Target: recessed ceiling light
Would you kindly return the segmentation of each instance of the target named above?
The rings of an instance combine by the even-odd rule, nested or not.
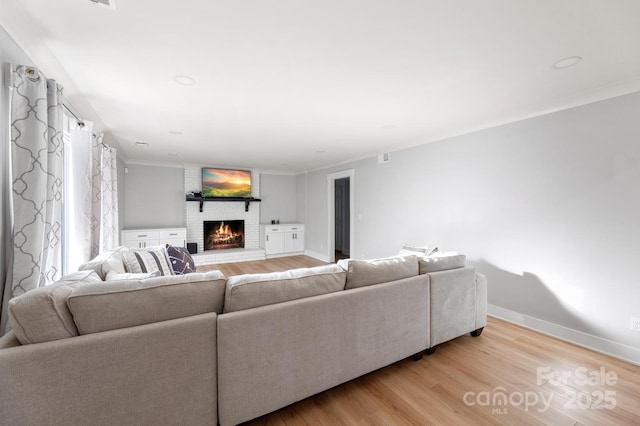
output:
[[[148,147],[149,145],[149,143],[145,142],[138,141],[134,143],[136,144],[134,145],[141,147]]]
[[[182,85],[187,86],[191,86],[196,84],[196,80],[193,78],[189,76],[183,75],[178,75],[174,76],[174,81],[179,84]]]
[[[177,157],[178,155],[179,154],[169,153],[168,156]]]
[[[167,133],[174,135],[183,135],[183,132],[175,130],[171,130]]]
[[[571,57],[564,58],[556,62],[553,66],[553,68],[558,69],[568,68],[577,64],[582,60],[582,57],[578,56],[569,56]]]

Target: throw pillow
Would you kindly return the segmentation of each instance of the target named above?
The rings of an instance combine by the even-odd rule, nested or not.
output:
[[[170,265],[175,275],[182,275],[190,273],[196,272],[196,267],[193,259],[186,247],[179,247],[167,245],[166,249]]]
[[[422,256],[427,255],[428,247],[428,246],[421,247],[415,246],[413,246],[405,244],[401,248],[398,255],[403,256],[411,255]]]
[[[172,271],[167,258],[167,252],[164,246],[148,248],[147,250],[132,250],[127,253],[125,253],[124,258],[125,265],[128,273],[153,273],[158,271],[160,276],[173,275]]]

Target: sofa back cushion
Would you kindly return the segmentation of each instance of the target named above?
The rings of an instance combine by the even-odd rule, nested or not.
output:
[[[124,254],[130,250],[126,247],[122,246],[112,250],[103,252],[99,255],[85,264],[80,266],[78,270],[92,270],[97,273],[101,280],[106,280],[108,272],[119,274],[127,272],[124,265]]]
[[[227,280],[225,295],[224,312],[231,312],[313,296],[344,290],[346,275],[345,270],[334,264],[316,267],[296,269],[287,271],[261,274],[252,274],[233,276]]]
[[[465,267],[466,261],[466,255],[455,252],[438,252],[432,255],[419,258],[419,273],[422,274],[447,270],[461,268]]]
[[[107,281],[90,286],[85,285],[74,288],[68,298],[68,305],[78,331],[81,335],[134,326],[212,312],[220,313],[223,305],[226,279],[220,271],[205,272],[176,276],[156,277],[138,280]]]
[[[61,339],[76,336],[78,332],[70,312],[67,306],[67,298],[74,288],[81,285],[96,285],[102,281],[98,275],[92,270],[74,272],[64,277],[56,283],[29,291],[10,300],[8,306],[8,313],[12,328],[16,337],[23,345]]]
[[[403,279],[418,275],[419,269],[417,256],[412,255],[408,256],[403,256],[369,260],[342,259],[337,264],[347,271],[347,280],[345,289],[349,289],[371,285]]]

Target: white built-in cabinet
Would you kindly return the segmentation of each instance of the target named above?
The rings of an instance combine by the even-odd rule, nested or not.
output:
[[[268,256],[287,255],[300,253],[304,252],[304,224],[280,224],[278,225],[263,225],[262,240],[262,245],[265,250],[265,254]]]
[[[130,248],[144,248],[168,244],[175,246],[185,247],[186,243],[186,228],[151,228],[147,229],[129,229],[121,231],[121,240],[123,245]]]

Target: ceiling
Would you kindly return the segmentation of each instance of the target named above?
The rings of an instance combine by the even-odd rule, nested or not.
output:
[[[1,0],[0,23],[49,76],[63,81],[67,98],[88,119],[102,124],[126,161],[166,164],[193,164],[249,168],[290,173],[312,170],[640,90],[640,3],[636,0],[547,0],[525,1],[501,0],[367,0],[232,0],[116,0],[116,10],[83,0]],[[584,58],[576,66],[562,69],[552,68],[558,60],[575,55]],[[189,76],[197,82],[189,87],[176,83],[175,76]],[[138,141],[149,143],[148,148],[135,145]]]

